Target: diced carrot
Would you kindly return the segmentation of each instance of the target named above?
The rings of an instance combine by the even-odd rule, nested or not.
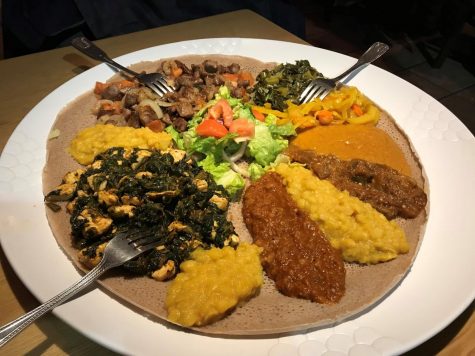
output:
[[[247,80],[251,86],[254,84],[254,79],[251,73],[247,71],[243,71],[239,73],[238,78],[242,80]]]
[[[94,93],[98,95],[99,95],[107,88],[109,84],[107,83],[97,82],[97,80],[95,85],[94,92]]]
[[[316,112],[316,116],[321,125],[329,125],[333,120],[333,114],[331,111],[327,110],[321,110]]]
[[[258,111],[255,107],[252,107],[252,113],[255,118],[260,121],[265,121],[265,116],[262,112]]]
[[[359,105],[355,103],[355,104],[351,105],[353,106],[351,107],[353,112],[358,116],[362,116],[364,114],[363,109]]]
[[[220,138],[225,136],[228,132],[228,131],[225,126],[218,122],[218,121],[211,119],[204,119],[196,128],[196,132],[199,136],[210,137]]]
[[[237,133],[240,137],[253,137],[254,135],[254,131],[255,127],[253,123],[252,122],[248,120],[243,118],[240,118],[233,121],[229,128],[229,132],[233,133]]]
[[[105,102],[101,103],[101,109],[104,111],[109,111],[114,113],[115,114],[120,114],[122,109],[122,105],[121,101],[115,101],[111,103],[107,102]]]
[[[156,132],[162,132],[165,128],[166,125],[160,120],[151,120],[147,125],[147,126],[151,131]]]
[[[227,80],[231,82],[233,82],[237,83],[237,82],[239,78],[238,74],[226,73],[222,74],[222,76]]]

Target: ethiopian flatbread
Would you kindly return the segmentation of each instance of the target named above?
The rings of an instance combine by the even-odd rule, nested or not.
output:
[[[360,266],[353,264],[347,264],[346,293],[339,303],[334,305],[322,305],[305,300],[287,297],[279,293],[270,279],[266,279],[260,294],[236,310],[224,319],[208,326],[196,328],[198,332],[226,335],[247,335],[272,334],[318,327],[341,321],[366,310],[372,305],[386,296],[398,285],[410,269],[421,243],[427,215],[427,207],[417,218],[409,220],[397,219],[406,234],[410,247],[409,253],[402,255],[389,262],[368,266]],[[66,172],[74,169],[79,166],[67,152],[68,145],[77,132],[81,129],[95,124],[95,118],[91,111],[97,101],[92,90],[67,105],[58,116],[53,128],[58,129],[60,133],[59,137],[48,141],[47,148],[47,160],[43,174],[43,189],[45,194],[57,186]],[[130,278],[121,276],[120,268],[105,275],[99,282],[110,294],[127,305],[155,320],[160,321],[166,320],[165,298],[168,282],[160,282],[148,277],[138,277]],[[427,182],[418,159],[408,139],[388,114],[383,111],[378,126],[388,133],[401,147],[411,167],[413,179],[427,192]],[[69,216],[63,208],[58,214],[46,208],[47,217],[53,233],[59,245],[79,270],[85,271],[84,267],[78,262],[76,249],[71,246]],[[190,55],[179,59],[186,64],[200,63],[205,59],[214,59],[225,65],[238,62],[244,70],[249,70],[255,75],[263,69],[273,67],[271,63],[263,63],[254,59],[236,56],[211,55],[205,56]],[[233,203],[230,209],[229,216],[242,240],[252,241],[242,219],[240,203]],[[132,66],[136,70],[155,71],[158,67],[158,62],[144,62]]]

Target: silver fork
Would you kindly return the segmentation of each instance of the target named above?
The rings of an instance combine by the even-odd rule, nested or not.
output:
[[[71,42],[72,46],[91,58],[105,63],[136,78],[139,82],[148,87],[156,93],[161,96],[169,92],[173,92],[174,88],[168,84],[164,76],[160,73],[138,73],[127,68],[112,60],[106,53],[85,37],[76,37]]]
[[[387,44],[379,42],[376,42],[368,48],[368,49],[358,60],[355,64],[341,74],[334,78],[318,78],[309,83],[302,93],[299,98],[299,103],[307,103],[316,98],[323,99],[334,89],[338,89],[342,84],[340,80],[348,76],[351,78],[355,75],[362,69],[383,55],[389,48]],[[350,77],[350,76],[354,71],[354,75]]]
[[[78,281],[74,284],[62,292],[26,314],[0,328],[0,347],[5,344],[40,317],[66,301],[89,285],[107,270],[121,265],[148,250],[158,245],[161,242],[156,234],[146,234],[138,232],[132,233],[121,232],[109,241],[103,253],[103,256],[99,264],[91,270]]]

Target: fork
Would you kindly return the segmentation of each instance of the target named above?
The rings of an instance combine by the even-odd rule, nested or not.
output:
[[[161,241],[157,235],[153,233],[142,233],[137,231],[135,232],[123,232],[117,233],[115,237],[108,242],[104,250],[102,259],[98,265],[91,270],[78,281],[74,284],[46,302],[24,315],[0,328],[0,347],[5,344],[40,317],[56,307],[62,304],[94,281],[105,272],[110,269],[121,265],[148,250],[158,245]]]
[[[299,103],[307,103],[316,98],[323,99],[334,89],[338,89],[342,84],[340,80],[348,76],[350,79],[362,69],[383,55],[389,48],[387,44],[380,42],[374,42],[368,49],[358,60],[355,64],[341,74],[334,78],[318,78],[310,82],[301,94],[299,98]],[[350,76],[355,71],[354,75],[350,77]]]
[[[173,92],[174,88],[168,84],[164,76],[160,73],[138,73],[123,66],[113,60],[101,49],[85,37],[76,37],[71,42],[72,46],[91,58],[99,61],[104,62],[118,70],[126,73],[134,77],[142,84],[146,86],[160,96],[162,96],[169,92]]]

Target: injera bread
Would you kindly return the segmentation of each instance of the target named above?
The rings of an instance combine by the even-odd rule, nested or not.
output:
[[[368,266],[360,266],[353,264],[347,264],[346,293],[340,302],[334,305],[322,305],[305,300],[287,297],[279,293],[270,279],[266,278],[259,295],[238,308],[226,318],[211,325],[194,329],[198,332],[221,335],[257,335],[274,334],[320,327],[338,322],[366,311],[396,288],[410,269],[421,242],[428,211],[427,207],[416,219],[398,221],[406,233],[410,246],[410,252],[389,262]],[[57,186],[66,172],[74,169],[80,166],[67,154],[67,148],[71,140],[79,130],[94,124],[95,118],[90,112],[96,101],[92,90],[67,105],[59,114],[53,128],[60,130],[60,136],[47,142],[47,160],[43,174],[43,189],[45,194]],[[121,275],[121,271],[119,267],[104,276],[99,282],[104,290],[119,301],[157,322],[167,323],[166,318],[165,299],[168,282],[158,282],[148,277],[126,277]],[[428,192],[427,180],[424,175],[422,167],[408,139],[388,114],[382,111],[382,117],[378,125],[400,145],[411,167],[413,178]],[[71,246],[69,217],[64,208],[57,214],[45,207],[48,220],[58,244],[78,269],[84,272],[84,267],[77,261],[77,251]],[[213,55],[205,56],[191,55],[180,59],[188,65],[192,63],[201,63],[205,58],[214,59],[225,65],[236,62],[255,75],[264,68],[271,68],[273,64],[260,62],[254,59],[236,56]],[[240,203],[233,203],[228,214],[242,240],[252,241],[242,219]],[[155,71],[159,62],[142,62],[131,67],[136,70]]]

